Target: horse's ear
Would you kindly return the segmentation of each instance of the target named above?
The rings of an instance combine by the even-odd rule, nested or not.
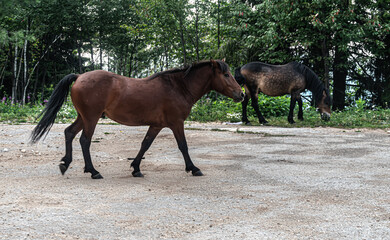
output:
[[[225,62],[226,62],[226,58],[223,58],[222,61]]]

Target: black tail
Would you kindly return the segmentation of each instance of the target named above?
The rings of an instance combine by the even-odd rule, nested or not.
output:
[[[241,73],[241,67],[237,68],[236,67],[235,74],[235,80],[236,80],[238,84],[243,85],[246,83],[246,79],[245,78]]]
[[[32,132],[30,139],[31,143],[35,143],[41,139],[44,134],[49,132],[51,128],[54,123],[56,116],[68,95],[70,86],[79,76],[75,74],[69,74],[62,79],[57,85],[52,94],[44,110],[39,114],[38,118],[43,115],[43,116],[37,125]]]

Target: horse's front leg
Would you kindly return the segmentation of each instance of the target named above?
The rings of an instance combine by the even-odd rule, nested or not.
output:
[[[132,163],[131,164],[131,168],[132,166],[134,170],[131,174],[135,177],[143,177],[143,175],[140,170],[140,165],[142,158],[145,153],[149,148],[158,134],[161,130],[163,128],[159,127],[154,127],[150,126],[147,133],[142,142],[141,147],[137,155]]]
[[[250,121],[248,120],[247,113],[247,106],[249,101],[249,97],[247,93],[244,98],[244,101],[242,103],[242,122],[248,125],[250,124]]]
[[[260,111],[258,103],[258,94],[254,92],[251,92],[251,102],[252,106],[254,109],[258,117],[260,125],[261,124],[267,124],[268,122],[263,116]]]
[[[170,127],[173,132],[179,148],[184,158],[186,167],[185,170],[187,172],[191,171],[193,176],[203,176],[203,174],[200,170],[200,169],[195,166],[192,161],[188,153],[188,148],[184,132],[184,123],[182,122],[183,123],[178,123],[177,125]]]

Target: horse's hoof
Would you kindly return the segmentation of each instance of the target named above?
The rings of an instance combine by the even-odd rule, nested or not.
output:
[[[141,178],[145,176],[139,171],[137,172],[132,172],[133,177],[141,177]]]
[[[192,173],[193,176],[203,176],[203,173],[199,170],[197,171]]]
[[[252,125],[251,122],[245,122],[245,125],[250,126]]]
[[[60,163],[62,164],[59,164],[59,167],[62,175],[64,175],[65,171],[66,172],[68,168],[64,163]]]
[[[98,173],[94,175],[91,175],[91,178],[94,179],[103,179],[102,175],[99,173]]]
[[[296,122],[292,119],[288,119],[288,121],[290,124],[294,124]]]

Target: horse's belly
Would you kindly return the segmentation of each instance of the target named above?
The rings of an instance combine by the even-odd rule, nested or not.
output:
[[[153,111],[130,111],[114,112],[107,111],[106,116],[118,123],[125,125],[132,126],[158,125],[159,126],[165,127],[166,125],[164,118],[161,113],[160,113]]]
[[[286,92],[286,88],[276,87],[259,86],[259,91],[269,96],[281,96],[291,93],[287,91]]]

